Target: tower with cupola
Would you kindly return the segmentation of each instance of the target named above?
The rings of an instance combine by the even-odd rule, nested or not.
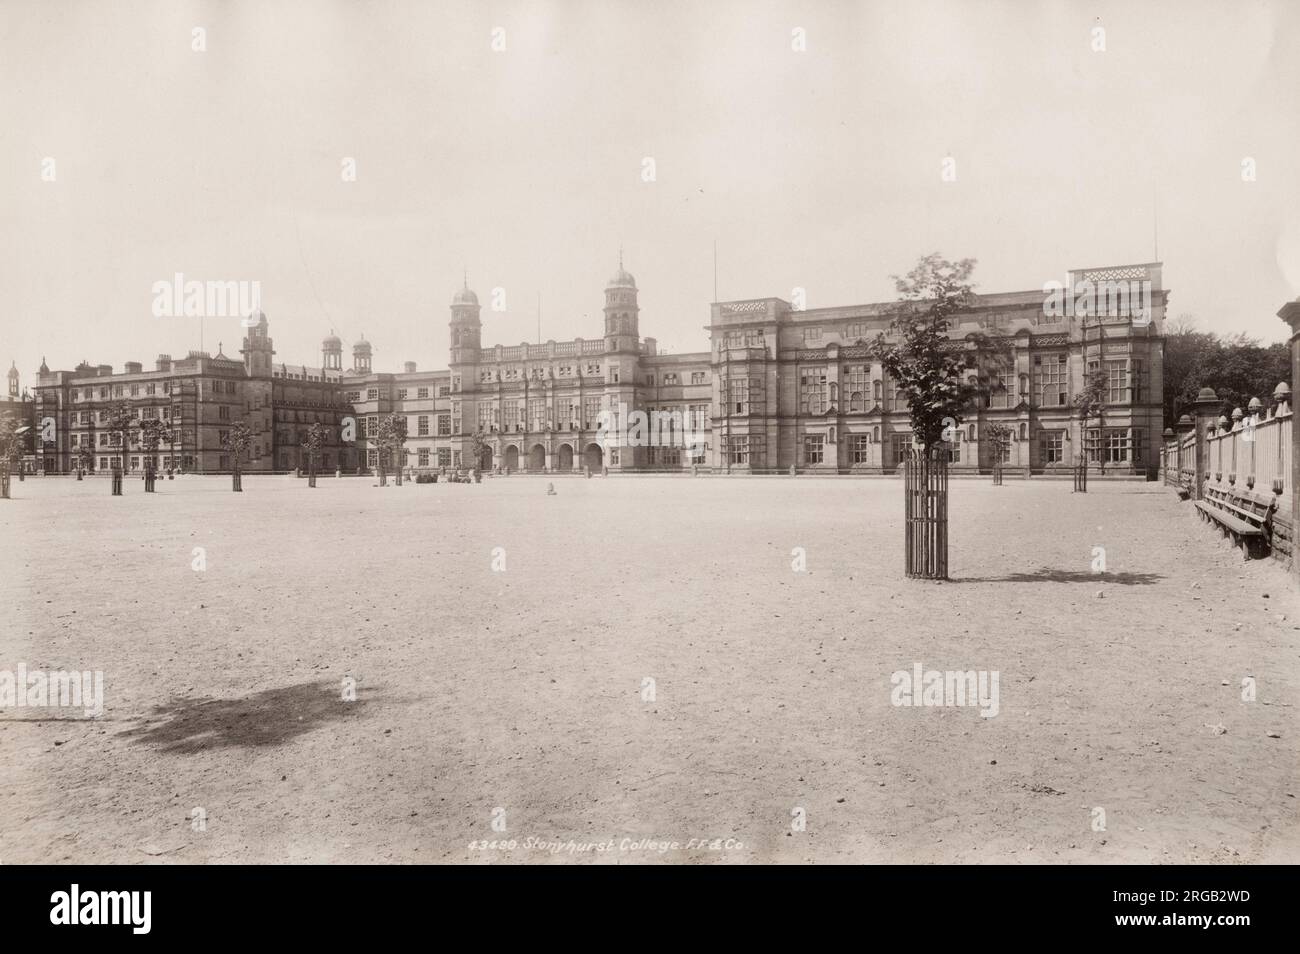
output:
[[[604,321],[604,404],[606,409],[620,414],[619,429],[625,431],[628,425],[626,416],[640,407],[637,390],[640,364],[639,316],[638,293],[635,278],[623,267],[623,257],[620,249],[618,269],[605,288]],[[645,460],[645,447],[619,446],[616,455],[611,447],[606,453],[606,462],[611,470],[634,469]]]
[[[450,388],[453,461],[458,451],[462,466],[473,466],[470,435],[477,429],[477,409],[473,393],[477,390],[481,342],[480,306],[477,296],[469,287],[465,275],[461,289],[454,294],[451,304],[451,316],[449,326],[449,352]]]
[[[272,340],[269,336],[269,324],[264,313],[258,309],[245,320],[247,330],[241,350],[247,375],[251,378],[270,378],[272,374],[272,358],[275,353]]]

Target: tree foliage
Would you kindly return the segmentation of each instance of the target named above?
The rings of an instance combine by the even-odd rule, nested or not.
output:
[[[1242,333],[1223,338],[1213,333],[1196,331],[1194,322],[1187,316],[1181,316],[1166,332],[1163,402],[1165,425],[1172,425],[1181,414],[1188,413],[1201,387],[1211,387],[1223,402],[1222,414],[1230,414],[1233,408],[1240,407],[1244,410],[1252,397],[1258,397],[1266,406],[1270,403],[1273,390],[1279,382],[1292,383],[1289,349],[1285,343],[1262,345],[1259,340]]]
[[[314,467],[318,465],[322,449],[326,446],[329,440],[329,431],[325,424],[314,422],[307,428],[302,441],[303,447],[307,454],[310,465]]]
[[[0,416],[0,461],[7,463],[12,463],[18,460],[26,450],[27,442],[26,435],[17,432],[23,425],[23,421],[18,415],[7,412]]]
[[[113,443],[121,457],[122,469],[125,470],[125,459],[137,422],[134,412],[126,401],[119,400],[112,403],[106,410],[105,429],[113,439]]]
[[[976,264],[973,258],[950,262],[933,252],[921,258],[905,277],[893,276],[899,299],[889,312],[891,319],[888,335],[880,333],[871,346],[871,353],[905,396],[908,403],[913,434],[928,450],[951,436],[951,429],[960,423],[975,399],[988,393],[988,385],[980,373],[977,361],[993,349],[985,335],[974,335],[960,345],[947,337],[953,318],[970,307],[974,297],[970,277]]]
[[[233,469],[238,470],[252,443],[253,434],[249,425],[243,421],[234,423],[224,438],[224,444],[231,453],[233,462]]]

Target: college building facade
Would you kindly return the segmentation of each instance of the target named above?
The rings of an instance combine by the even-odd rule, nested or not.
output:
[[[232,462],[224,442],[233,422],[246,421],[254,434],[244,472],[287,472],[306,465],[302,435],[316,422],[330,435],[319,466],[348,473],[374,470],[384,452],[373,439],[382,417],[399,413],[407,422],[404,466],[418,471],[480,468],[486,471],[543,473],[706,471],[737,473],[789,472],[840,474],[893,473],[913,445],[905,398],[870,354],[870,342],[887,331],[895,302],[803,310],[778,297],[713,303],[707,352],[660,355],[655,338],[641,336],[637,282],[621,263],[604,289],[603,334],[590,339],[484,346],[479,300],[466,283],[450,301],[448,369],[421,372],[409,361],[400,372],[375,372],[372,344],[363,338],[352,347],[351,367],[344,368],[342,341],[332,333],[323,340],[320,366],[277,364],[267,317],[259,312],[247,319],[240,359],[194,351],[179,361],[160,354],[151,371],[129,361],[122,371],[83,362],[71,371],[52,371],[42,362],[34,390],[32,417],[48,439],[35,441],[31,456],[35,470],[69,474],[85,458],[93,469],[107,469],[118,452],[105,425],[111,403],[126,400],[140,418],[170,422],[172,439],[155,453],[157,467],[200,473],[229,471]],[[1082,314],[1047,309],[1043,290],[977,295],[948,331],[953,349],[970,349],[977,338],[996,347],[976,358],[994,390],[969,410],[948,450],[953,471],[991,470],[995,455],[1025,475],[1068,470],[1084,454],[1117,473],[1145,473],[1157,466],[1162,422],[1163,323],[1167,296],[1158,262],[1070,272],[1066,287],[1146,283],[1148,310],[1138,317],[1105,297]],[[1080,421],[1073,403],[1090,371],[1106,372],[1106,406],[1100,420]],[[652,423],[649,440],[627,439],[628,422],[639,411]],[[142,470],[144,452],[133,444],[123,456],[129,471]],[[1010,442],[992,442],[986,431],[994,421],[1009,426]]]

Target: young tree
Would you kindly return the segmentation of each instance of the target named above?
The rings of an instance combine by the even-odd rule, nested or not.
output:
[[[83,444],[79,444],[74,452],[74,457],[77,469],[77,479],[82,481],[84,473],[93,469],[94,457],[93,449],[89,445]]]
[[[310,489],[316,487],[316,477],[320,454],[322,449],[328,442],[328,428],[319,422],[315,422],[308,427],[303,438],[303,447],[308,460],[308,485]]]
[[[1080,420],[1080,445],[1083,449],[1082,467],[1085,477],[1089,464],[1089,451],[1096,449],[1102,474],[1104,477],[1104,450],[1100,445],[1090,448],[1087,441],[1088,421],[1095,417],[1097,421],[1097,430],[1101,433],[1105,406],[1108,392],[1108,377],[1104,368],[1098,367],[1086,373],[1083,388],[1074,398],[1073,403]],[[1086,490],[1086,482],[1081,489]]]
[[[224,441],[225,445],[232,455],[232,491],[238,492],[242,490],[242,461],[252,443],[252,430],[246,422],[240,420],[231,427]]]
[[[992,464],[994,480],[994,484],[1000,485],[1002,481],[1003,460],[1004,452],[1010,441],[1011,431],[1010,426],[1002,422],[994,421],[986,425],[984,431],[985,436],[990,442],[993,452],[993,459]]]
[[[989,392],[978,363],[991,349],[986,337],[975,334],[962,343],[948,337],[953,318],[969,307],[974,298],[970,278],[976,262],[971,258],[952,263],[935,253],[922,257],[906,277],[893,276],[900,300],[890,311],[889,333],[878,335],[870,351],[907,400],[914,442],[918,439],[924,448],[918,460],[908,463],[905,490],[905,551],[908,576],[947,579],[947,458],[944,443],[953,440],[965,415],[976,399]]]
[[[386,465],[389,461],[389,456],[396,464],[396,486],[402,486],[402,452],[407,436],[406,416],[396,413],[392,413],[380,419],[376,440],[379,450],[380,486],[386,486]]]
[[[137,421],[134,413],[127,402],[118,400],[107,408],[105,427],[118,451],[118,469],[124,474],[127,469],[127,455],[131,439],[135,432]]]
[[[166,423],[158,419],[151,419],[140,422],[140,441],[144,454],[146,492],[154,492],[154,484],[156,479],[155,456],[160,445],[170,441],[170,429]]]
[[[484,450],[488,446],[483,430],[478,430],[471,437],[470,452],[472,456],[472,471],[477,483],[481,469]]]
[[[21,464],[21,457],[26,444],[26,432],[21,420],[17,415],[6,413],[0,416],[0,499],[10,499],[10,476],[15,464]]]

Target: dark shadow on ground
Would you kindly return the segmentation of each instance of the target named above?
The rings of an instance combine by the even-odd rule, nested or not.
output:
[[[329,722],[354,717],[365,703],[359,692],[356,701],[343,701],[341,682],[310,682],[262,691],[242,698],[218,699],[207,697],[177,699],[155,707],[143,724],[118,734],[137,742],[158,746],[167,753],[192,754],[211,747],[257,747],[279,745]]]
[[[1036,583],[1040,582],[1097,584],[1142,585],[1153,584],[1165,578],[1162,574],[1144,572],[1098,573],[1043,568],[1031,573],[1014,573],[999,577],[955,577],[949,582],[962,583]]]

